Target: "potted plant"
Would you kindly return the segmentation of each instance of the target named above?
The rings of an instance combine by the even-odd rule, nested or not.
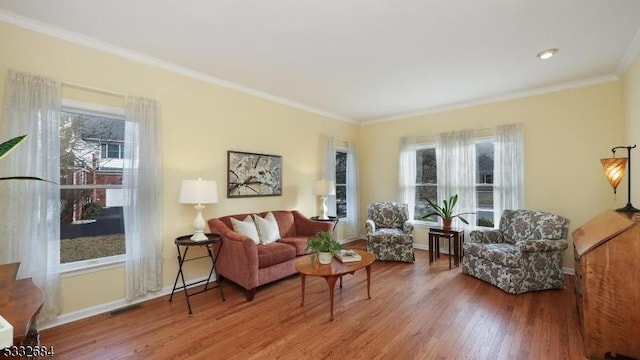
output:
[[[456,194],[447,199],[443,200],[443,205],[441,206],[433,202],[428,199],[426,199],[429,204],[433,210],[429,213],[423,216],[422,219],[424,220],[434,215],[442,218],[443,222],[443,227],[450,228],[452,219],[458,217],[464,224],[469,224],[468,221],[461,215],[472,214],[472,212],[464,213],[454,214],[454,209],[456,204],[458,200],[458,195]]]
[[[8,140],[0,144],[0,160],[4,157],[12,150],[18,145],[26,139],[27,135],[23,135]],[[45,180],[38,177],[26,176],[11,176],[9,177],[0,177],[0,180],[34,180],[50,182],[50,181]]]
[[[322,264],[327,264],[331,263],[331,259],[333,254],[341,249],[342,249],[342,245],[338,242],[334,240],[331,233],[324,231],[315,234],[308,239],[306,249],[314,252],[318,254],[319,262]]]

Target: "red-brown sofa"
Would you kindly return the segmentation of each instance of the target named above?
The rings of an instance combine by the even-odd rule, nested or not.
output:
[[[309,237],[321,231],[332,231],[333,222],[324,222],[311,220],[297,210],[287,211],[272,211],[277,222],[281,238],[275,242],[265,245],[258,245],[249,237],[234,231],[231,221],[231,217],[241,221],[251,214],[239,214],[209,219],[208,224],[211,232],[220,234],[222,238],[222,246],[216,264],[217,275],[220,280],[227,279],[246,289],[246,301],[252,301],[257,287],[291,275],[297,273],[294,264],[298,257],[305,255],[306,242]],[[269,212],[261,212],[259,216],[263,217]]]

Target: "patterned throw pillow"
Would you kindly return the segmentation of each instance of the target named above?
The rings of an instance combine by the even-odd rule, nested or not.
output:
[[[254,220],[257,230],[261,244],[265,245],[276,241],[280,239],[280,235],[279,231],[278,224],[272,212],[268,212],[263,219],[259,216],[254,214]]]
[[[257,230],[256,225],[249,214],[243,221],[238,220],[234,218],[231,218],[232,226],[235,232],[245,235],[252,239],[256,244],[260,244],[259,236]]]

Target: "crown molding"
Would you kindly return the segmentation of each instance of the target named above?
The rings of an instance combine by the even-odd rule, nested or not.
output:
[[[388,117],[368,120],[361,122],[361,125],[369,125],[373,124],[407,119],[422,116],[482,105],[523,98],[539,95],[576,88],[619,80],[619,77],[612,74],[588,79],[564,83],[556,85],[517,92],[508,93],[490,97],[434,107],[418,112],[401,114]]]
[[[640,27],[635,35],[633,40],[625,53],[625,54],[617,68],[615,73],[618,77],[622,77],[624,75],[640,52]]]
[[[196,71],[150,56],[142,54],[105,42],[51,25],[43,23],[0,9],[0,21],[70,42],[134,61],[140,63],[189,77],[208,83],[234,90],[239,92],[277,103],[335,120],[353,123],[357,123],[356,121],[325,111],[274,95]]]

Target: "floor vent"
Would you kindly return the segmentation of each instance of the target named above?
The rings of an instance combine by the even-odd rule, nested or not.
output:
[[[109,313],[111,316],[115,316],[120,314],[136,310],[141,308],[143,306],[139,304],[135,304],[133,305],[132,305],[124,307],[114,310]]]

